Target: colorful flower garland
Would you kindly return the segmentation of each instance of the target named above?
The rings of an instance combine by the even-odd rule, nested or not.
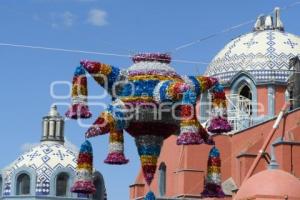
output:
[[[108,164],[112,164],[119,165],[128,163],[129,160],[125,158],[124,153],[124,144],[123,131],[121,130],[117,130],[110,132],[109,143],[109,153],[107,157],[104,162]]]
[[[140,158],[144,177],[147,184],[150,185],[154,177],[155,172],[157,167],[157,160],[160,154],[160,153],[164,138],[160,136],[150,135],[140,135],[142,136],[137,136],[135,139],[136,144]]]
[[[225,195],[222,189],[221,184],[222,183],[221,178],[221,163],[219,150],[214,146],[210,151],[209,154],[207,172],[207,176],[205,182],[204,191],[201,193],[202,197],[210,197],[223,198]]]
[[[165,63],[169,64],[171,62],[171,58],[169,54],[155,53],[140,53],[142,54],[137,54],[132,57],[132,59],[134,63],[141,62],[148,62],[146,61],[151,62],[156,61],[158,62]]]
[[[92,173],[93,171],[93,152],[91,144],[89,141],[85,141],[81,146],[79,156],[78,154],[77,166],[77,170],[75,183],[71,189],[72,192],[82,194],[92,194],[96,192],[96,189],[93,183]]]
[[[91,114],[87,105],[87,94],[88,96],[87,87],[87,80],[85,71],[82,65],[80,65],[80,66],[76,68],[73,79],[72,84],[72,105],[66,113],[66,116],[72,119],[83,118],[90,118]]]

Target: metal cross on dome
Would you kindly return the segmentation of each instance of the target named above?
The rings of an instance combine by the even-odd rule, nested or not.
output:
[[[246,48],[249,48],[254,45],[258,43],[257,41],[254,41],[253,37],[251,40],[245,43],[242,43],[248,47]]]
[[[36,151],[28,155],[27,155],[30,159],[31,162],[35,157],[41,156],[40,155],[37,150]]]
[[[291,39],[289,39],[285,42],[284,43],[284,44],[288,45],[292,48],[293,48],[298,45],[298,43],[292,42]]]
[[[61,152],[61,150],[58,150],[58,153],[53,153],[54,156],[58,156],[60,159],[60,160],[64,160],[64,158],[68,156],[68,155]]]

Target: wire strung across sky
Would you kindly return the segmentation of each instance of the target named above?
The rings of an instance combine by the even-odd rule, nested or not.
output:
[[[237,25],[230,27],[215,33],[209,35],[199,39],[184,44],[176,47],[177,48],[174,48],[172,52],[175,52],[180,50],[194,45],[207,40],[215,37],[222,34],[233,31],[234,30],[242,27],[255,22],[257,20],[255,19],[247,21],[246,21]],[[286,10],[296,6],[300,4],[300,1],[296,1],[298,2],[295,2],[286,6],[282,7],[281,10]],[[267,15],[272,13],[274,11],[272,11],[267,14]]]
[[[101,55],[108,56],[123,57],[130,58],[134,55],[124,54],[111,53],[105,52],[89,51],[72,49],[58,48],[49,47],[41,46],[26,45],[22,44],[18,44],[6,43],[0,42],[0,46],[7,46],[11,47],[24,48],[35,49],[52,51],[61,52],[81,53],[86,54]],[[174,59],[173,62],[184,63],[197,64],[206,65],[210,63],[199,61],[194,61],[178,59]]]
[[[35,49],[62,52],[79,53],[97,55],[109,56],[122,57],[130,58],[134,55],[125,54],[121,54],[106,52],[90,51],[74,49],[69,49],[52,47],[38,46],[33,45],[17,44],[10,43],[0,42],[0,46],[5,46],[19,48],[24,48]],[[223,30],[209,35],[191,42],[181,45],[175,48],[171,52],[171,54],[175,52],[194,45],[207,40],[215,37],[222,34],[227,33],[247,25],[255,22],[255,20],[253,19],[230,27]],[[210,64],[208,62],[200,61],[195,61],[180,59],[174,59],[172,60],[173,62],[184,63],[194,64],[201,65],[206,65]],[[285,10],[289,9],[298,5],[300,5],[300,1],[298,1],[283,7],[282,8],[281,10]],[[134,52],[129,50],[128,50],[130,52]]]
[[[207,36],[196,40],[179,46],[175,48],[172,52],[178,51],[180,50],[194,45],[207,40],[217,36],[221,34],[222,34],[233,31],[234,30],[249,24],[255,22],[255,20],[251,20],[246,22],[245,22],[238,25],[233,26],[229,28],[223,30]]]

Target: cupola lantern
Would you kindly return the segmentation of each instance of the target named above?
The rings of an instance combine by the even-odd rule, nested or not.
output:
[[[42,136],[41,140],[42,142],[47,141],[54,141],[59,142],[63,144],[64,142],[64,120],[62,116],[58,113],[56,104],[55,106],[54,104],[53,106],[51,106],[49,114],[47,116],[43,117],[42,126],[43,131],[42,132]]]

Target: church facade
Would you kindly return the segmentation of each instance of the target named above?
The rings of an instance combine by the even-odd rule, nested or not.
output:
[[[103,177],[100,172],[95,170],[93,174],[93,179],[97,192],[93,195],[89,196],[71,193],[70,190],[75,180],[78,152],[64,144],[64,120],[57,111],[56,106],[52,106],[48,115],[44,117],[42,123],[43,131],[40,144],[34,147],[20,156],[12,163],[0,171],[0,200],[15,200],[20,199],[33,200],[37,199],[42,200],[59,200],[76,199],[85,200],[89,199],[98,200],[106,200],[106,192]]]
[[[279,8],[275,8],[274,15],[259,16],[251,32],[237,37],[227,44],[215,57],[206,70],[205,75],[218,78],[225,88],[228,104],[228,117],[233,127],[233,131],[225,135],[214,135],[215,146],[219,149],[221,156],[222,189],[226,195],[223,199],[267,199],[300,199],[300,193],[287,187],[279,187],[280,178],[287,185],[292,182],[294,187],[299,186],[300,170],[300,138],[299,134],[300,129],[299,88],[299,79],[295,78],[299,72],[300,60],[300,37],[296,35],[286,32],[280,17]],[[152,184],[151,189],[159,199],[201,199],[201,193],[204,188],[207,172],[207,160],[211,146],[207,145],[187,146],[176,146],[176,136],[171,136],[164,143],[159,160],[160,164]],[[140,171],[135,181],[130,187],[130,199],[135,200],[143,198],[148,189],[143,181],[142,172]],[[210,98],[209,94],[204,94],[200,101],[199,120],[205,125],[209,117],[210,105],[205,104]],[[270,176],[276,177],[267,192],[254,187],[269,187],[260,185],[257,181],[269,180]],[[254,183],[247,183],[246,176],[258,155],[263,155],[255,165],[249,181]],[[274,171],[268,172],[274,168],[267,169],[272,163],[272,159],[278,165]],[[261,149],[266,144],[266,150]],[[251,193],[249,188],[254,188]],[[247,191],[243,185],[247,185]],[[289,104],[287,110],[285,105]],[[242,194],[238,195],[240,189]],[[279,117],[283,114],[283,118]]]

